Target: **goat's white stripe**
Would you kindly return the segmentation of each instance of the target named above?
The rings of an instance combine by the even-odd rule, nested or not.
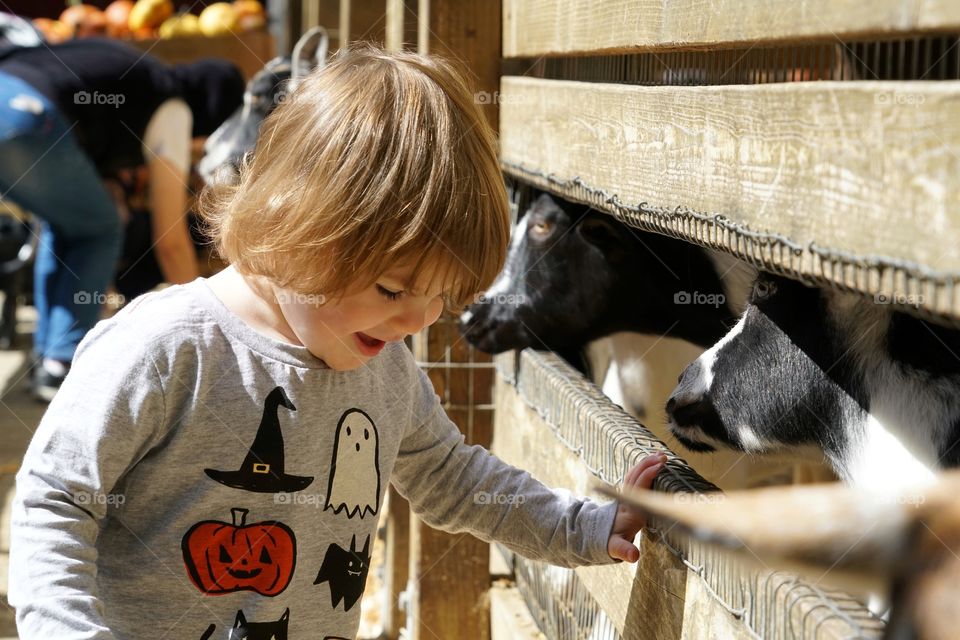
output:
[[[714,377],[714,373],[713,369],[719,352],[728,344],[744,331],[745,326],[746,316],[746,311],[740,318],[735,326],[722,338],[710,348],[702,354],[698,360],[700,367],[702,393],[705,394],[710,391]]]
[[[529,217],[525,215],[513,230],[513,234],[508,252],[508,256],[507,263],[497,278],[485,294],[489,297],[493,297],[498,295],[510,293],[512,280],[514,276],[514,271],[513,266],[516,260],[516,254],[519,250],[519,246],[527,234],[527,230]],[[513,292],[518,293],[525,293],[522,275],[515,284]]]

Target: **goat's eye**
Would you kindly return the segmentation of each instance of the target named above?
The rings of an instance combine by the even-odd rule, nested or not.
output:
[[[769,297],[776,292],[776,286],[773,282],[765,281],[758,281],[755,286],[754,294],[755,298],[761,300]]]
[[[532,232],[538,235],[543,236],[549,233],[552,229],[552,225],[545,221],[537,221],[532,224],[531,227]]]

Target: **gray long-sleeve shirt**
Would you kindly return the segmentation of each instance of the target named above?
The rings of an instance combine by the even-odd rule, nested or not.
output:
[[[305,349],[260,335],[225,308],[203,280],[141,297],[112,319],[99,323],[80,346],[73,368],[44,417],[18,473],[12,527],[9,594],[22,639],[195,638],[226,639],[242,627],[250,637],[354,638],[377,520],[388,482],[392,482],[426,523],[448,531],[467,531],[485,540],[498,540],[522,555],[565,566],[613,562],[605,551],[616,509],[544,487],[525,472],[509,466],[479,446],[469,446],[441,408],[430,383],[401,343],[390,344],[364,367],[344,372],[332,371]]]

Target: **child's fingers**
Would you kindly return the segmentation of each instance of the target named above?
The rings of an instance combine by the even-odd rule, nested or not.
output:
[[[624,480],[624,486],[638,486],[639,480],[643,473],[654,467],[658,467],[657,471],[661,470],[667,459],[665,454],[659,453],[644,458],[628,472]]]
[[[650,489],[656,476],[665,466],[662,462],[652,467],[649,467],[643,470],[634,486],[644,489]]]
[[[639,551],[635,545],[618,535],[614,535],[610,539],[608,546],[608,552],[611,557],[617,559],[632,563],[636,563],[639,558]]]

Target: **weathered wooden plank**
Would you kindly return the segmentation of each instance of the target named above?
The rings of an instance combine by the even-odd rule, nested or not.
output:
[[[960,82],[830,82],[710,87],[644,87],[503,77],[501,107],[501,158],[507,170],[522,176],[550,174],[551,184],[578,181],[603,193],[594,199],[602,205],[609,194],[625,204],[661,208],[655,228],[706,245],[728,250],[752,262],[865,292],[886,294],[877,302],[901,301],[938,314],[960,317],[960,299],[952,289],[960,274],[960,168]],[[672,213],[678,206],[706,214],[694,219]]]
[[[817,39],[831,40],[848,37],[867,37],[928,31],[943,31],[960,28],[960,3],[948,0],[766,0],[744,3],[738,0],[611,0],[600,2],[588,0],[503,0],[504,57],[510,57],[629,51],[646,49],[697,48]]]

